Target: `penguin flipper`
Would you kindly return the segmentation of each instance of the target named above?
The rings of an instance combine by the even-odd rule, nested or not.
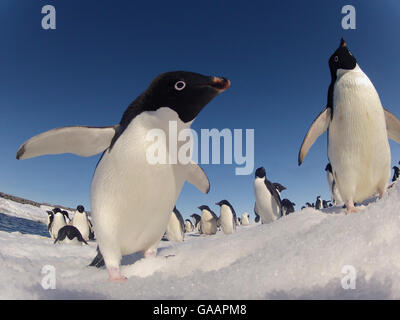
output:
[[[301,165],[309,150],[314,143],[320,135],[324,133],[328,128],[331,121],[331,108],[326,107],[317,117],[313,122],[304,139],[298,155],[298,165]]]
[[[42,133],[31,138],[27,141],[18,149],[16,157],[18,160],[31,158],[48,154],[53,154],[72,153],[81,156],[88,157],[100,153],[109,147],[114,136],[118,126],[100,127],[71,126],[53,129]]]
[[[209,193],[210,188],[210,184],[209,180],[207,176],[203,170],[197,163],[193,162],[185,166],[187,172],[186,176],[186,180],[190,183],[196,187],[202,192],[205,194]]]
[[[97,247],[97,254],[95,258],[93,260],[89,265],[89,266],[94,267],[100,268],[104,266],[105,266],[104,258],[103,257],[99,249],[99,247]]]
[[[388,138],[397,142],[398,143],[400,143],[400,121],[395,115],[388,111],[389,110],[384,109],[385,116],[387,129],[388,137]]]

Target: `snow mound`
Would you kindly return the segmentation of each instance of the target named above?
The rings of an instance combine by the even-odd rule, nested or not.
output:
[[[161,242],[157,256],[145,259],[139,254],[124,257],[122,271],[129,278],[125,284],[108,283],[106,270],[87,267],[96,253],[96,244],[92,241],[89,246],[53,245],[50,239],[39,236],[0,232],[0,298],[15,299],[221,299],[381,299],[400,299],[400,184],[396,183],[380,201],[374,198],[362,205],[358,213],[346,215],[344,209],[335,207],[320,211],[309,208],[296,212],[267,225],[252,224],[247,227],[241,226],[233,235],[225,235],[220,232],[213,236],[199,236],[195,234],[187,234],[183,243]],[[56,290],[44,290],[41,285],[43,277],[41,270],[44,265],[54,266],[56,271]],[[345,266],[352,266],[356,272],[355,289],[344,289],[342,283],[347,275],[343,271]]]

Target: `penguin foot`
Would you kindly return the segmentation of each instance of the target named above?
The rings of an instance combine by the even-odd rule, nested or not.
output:
[[[125,276],[121,275],[119,268],[110,268],[108,269],[109,275],[109,281],[111,282],[124,283],[127,279]]]
[[[151,249],[149,250],[147,250],[143,252],[144,257],[147,258],[156,256],[156,252],[158,251]]]
[[[358,210],[354,205],[353,201],[347,201],[346,204],[346,210],[347,210],[346,214],[354,213],[358,212]]]

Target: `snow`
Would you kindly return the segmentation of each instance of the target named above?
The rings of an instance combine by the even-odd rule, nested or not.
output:
[[[254,224],[238,227],[233,235],[224,235],[221,231],[212,236],[200,236],[194,233],[185,235],[185,241],[181,243],[161,241],[157,256],[145,259],[139,253],[123,258],[122,273],[129,278],[125,284],[108,283],[106,270],[87,267],[96,253],[96,242],[90,242],[89,246],[63,245],[54,245],[49,238],[15,232],[11,233],[0,231],[0,298],[5,299],[202,299],[368,299],[400,299],[400,184],[396,183],[381,200],[374,198],[366,202],[357,213],[346,215],[343,208],[332,208],[320,211],[309,208],[293,213],[267,225]],[[0,200],[0,211],[7,207],[7,212],[19,216],[38,218],[40,209],[16,204],[8,200]],[[56,271],[56,289],[45,290],[41,285],[43,277],[41,271],[44,265],[54,266]],[[355,290],[342,288],[342,279],[347,275],[341,272],[346,265],[353,266],[357,273]]]

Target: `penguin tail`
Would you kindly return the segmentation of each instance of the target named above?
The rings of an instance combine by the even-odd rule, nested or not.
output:
[[[100,268],[104,266],[105,266],[105,264],[104,259],[99,249],[99,247],[97,247],[97,254],[93,261],[88,265],[92,267]]]

